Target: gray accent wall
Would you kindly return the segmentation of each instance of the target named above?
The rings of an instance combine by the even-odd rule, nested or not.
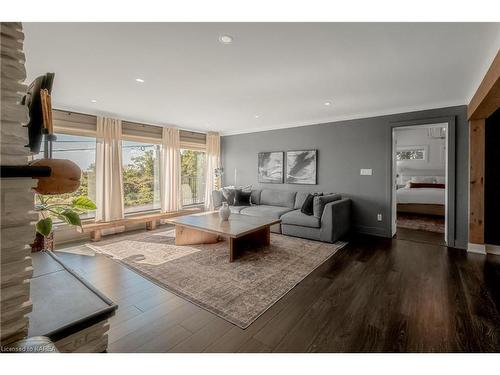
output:
[[[324,191],[339,192],[353,200],[353,227],[356,232],[391,237],[391,204],[390,183],[391,169],[390,165],[392,127],[403,122],[418,122],[447,117],[455,118],[456,126],[456,169],[449,171],[451,179],[455,175],[456,187],[455,246],[463,249],[467,248],[468,234],[468,125],[465,105],[443,108],[306,126],[236,135],[223,136],[221,141],[222,163],[225,171],[223,185],[234,185],[234,170],[237,169],[237,185],[246,185],[251,184],[255,187],[292,191]],[[257,152],[267,151],[308,150],[306,149],[318,149],[318,185],[272,184],[258,184],[257,179]],[[359,171],[363,168],[373,169],[373,176],[361,176]],[[377,213],[383,214],[383,221],[377,221]]]

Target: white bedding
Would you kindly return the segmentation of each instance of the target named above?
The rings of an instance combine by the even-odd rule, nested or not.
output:
[[[404,187],[397,190],[396,193],[397,203],[406,204],[436,204],[445,205],[445,195],[446,189],[428,188],[412,188]]]

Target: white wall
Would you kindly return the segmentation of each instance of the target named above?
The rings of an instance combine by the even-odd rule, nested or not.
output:
[[[419,146],[424,145],[428,146],[428,151],[427,160],[411,160],[397,161],[397,165],[398,173],[401,169],[424,170],[442,170],[444,176],[445,164],[445,139],[436,139],[428,137],[428,127],[420,126],[418,128],[410,129],[400,129],[395,131],[397,146]]]

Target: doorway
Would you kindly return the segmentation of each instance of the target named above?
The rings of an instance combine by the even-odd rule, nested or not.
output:
[[[450,212],[454,214],[454,173],[450,178],[450,155],[453,155],[451,162],[454,166],[454,148],[451,139],[454,135],[454,125],[451,130],[449,121],[438,121],[425,123],[402,125],[392,127],[392,153],[391,157],[392,171],[391,187],[392,191],[392,235],[399,239],[411,240],[439,245],[454,246],[454,221],[450,217]]]

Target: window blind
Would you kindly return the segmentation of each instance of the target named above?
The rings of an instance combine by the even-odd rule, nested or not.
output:
[[[202,151],[206,150],[206,134],[202,133],[194,132],[190,131],[180,130],[180,138],[181,148]]]
[[[159,144],[162,142],[162,127],[158,126],[143,124],[132,122],[126,121],[122,121],[122,138],[125,140],[137,141],[148,142]]]
[[[96,132],[97,123],[96,116],[78,113],[67,111],[57,110],[53,110],[53,119],[54,131],[57,133],[61,133],[73,135],[80,135],[95,136]]]
[[[97,116],[68,111],[53,109],[53,119],[55,132],[74,135],[79,135],[96,136]],[[143,142],[148,142],[156,144],[161,144],[162,140],[162,127],[158,126],[127,121],[122,121],[122,139]],[[181,148],[203,151],[206,149],[206,134],[190,131],[180,130],[180,134]]]

